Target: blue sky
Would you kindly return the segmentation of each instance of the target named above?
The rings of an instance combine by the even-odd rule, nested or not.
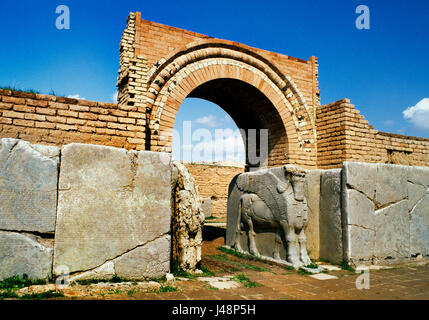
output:
[[[78,95],[90,100],[111,102],[116,89],[115,85],[119,63],[119,43],[129,11],[141,11],[143,18],[220,38],[232,40],[256,47],[305,59],[313,55],[319,58],[319,78],[322,104],[348,97],[377,130],[410,135],[429,137],[429,98],[429,81],[428,42],[429,24],[429,1],[423,0],[404,1],[392,0],[280,1],[155,1],[81,1],[75,0],[47,1],[19,1],[2,3],[0,14],[0,86],[12,85],[21,88],[32,88],[44,93],[54,92],[61,95]],[[193,127],[211,127],[196,119],[209,116],[224,128],[235,128],[232,121],[226,121],[224,111],[210,104],[189,99],[179,110],[177,121],[193,120]],[[55,8],[63,3],[70,8],[71,20],[70,30],[58,30],[55,26],[56,15]],[[370,8],[370,30],[358,30],[355,26],[356,15],[355,10],[362,3]]]

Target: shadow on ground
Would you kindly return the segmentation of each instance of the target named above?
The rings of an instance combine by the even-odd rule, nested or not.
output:
[[[203,231],[203,241],[211,241],[222,237],[224,240],[225,242],[226,234],[226,229],[221,227],[211,226],[204,226]]]

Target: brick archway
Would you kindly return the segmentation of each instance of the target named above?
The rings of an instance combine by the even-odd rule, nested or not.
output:
[[[184,99],[189,96],[203,98],[219,104],[234,120],[240,129],[269,129],[269,147],[268,166],[280,165],[288,162],[292,163],[307,162],[309,166],[315,156],[315,130],[314,123],[304,99],[293,81],[264,58],[231,42],[223,40],[199,40],[175,51],[159,61],[150,69],[146,104],[150,110],[148,139],[151,151],[164,151],[171,152],[172,140],[172,131],[177,112]],[[225,101],[225,90],[233,97],[235,93],[230,88],[237,88],[238,105],[236,110]],[[243,121],[242,116],[247,119],[252,121]]]
[[[212,38],[204,35],[155,23],[141,19],[141,13],[130,14],[121,42],[120,55],[120,67],[118,81],[118,104],[140,118],[136,122],[136,126],[144,126],[144,132],[137,133],[132,139],[132,143],[138,143],[137,149],[171,152],[174,123],[178,109],[186,97],[197,97],[209,100],[221,106],[234,120],[240,129],[268,129],[269,154],[263,166],[277,166],[287,163],[293,163],[305,167],[317,167],[317,144],[315,120],[316,110],[320,103],[317,76],[317,58],[311,57],[308,61],[250,47],[236,42]]]

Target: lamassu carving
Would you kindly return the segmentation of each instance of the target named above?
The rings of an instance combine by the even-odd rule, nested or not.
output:
[[[243,247],[247,244],[248,251],[254,256],[268,256],[277,260],[283,260],[281,256],[282,249],[286,252],[285,259],[296,268],[312,263],[307,252],[305,231],[308,221],[308,212],[307,203],[304,192],[305,178],[305,171],[293,165],[286,165],[282,167],[262,170],[256,172],[240,174],[231,181],[228,203],[228,221],[227,244],[242,252],[247,251]],[[263,233],[274,233],[274,238],[267,237],[258,239],[257,228]],[[243,235],[247,236],[248,243],[243,246]],[[261,255],[259,247],[264,251]]]

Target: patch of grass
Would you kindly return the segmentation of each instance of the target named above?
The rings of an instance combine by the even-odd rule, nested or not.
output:
[[[115,274],[110,280],[109,282],[114,283],[127,282],[127,279],[124,279]]]
[[[20,297],[19,298],[19,299],[24,300],[30,300],[28,299],[37,300],[46,299],[60,297],[64,297],[64,295],[61,291],[51,290],[46,292],[40,293],[27,294]]]
[[[347,271],[351,272],[355,272],[355,269],[351,266],[349,264],[346,260],[342,260],[344,261],[340,264],[340,268]]]
[[[225,254],[222,254],[218,255],[208,255],[208,257],[218,261],[233,264],[233,265],[243,269],[254,270],[261,271],[259,272],[264,272],[271,271],[267,268],[249,264],[232,260]],[[259,261],[264,262],[262,259],[254,258],[238,252],[238,251],[231,249],[223,247],[218,247],[217,249],[222,252],[233,255],[234,256],[239,258],[248,260],[253,261]]]
[[[236,281],[242,283],[243,283],[246,288],[251,288],[260,286],[261,285],[257,283],[250,280],[247,276],[242,273],[235,275],[231,278],[231,280]]]
[[[118,289],[114,289],[114,290],[111,289],[106,293],[110,295],[113,294],[121,294],[122,292],[122,291]]]
[[[302,269],[298,269],[296,272],[300,275],[306,276],[312,274],[312,273]]]
[[[24,89],[18,88],[14,86],[0,86],[0,89],[4,90],[8,90],[22,92],[26,92],[34,94],[40,94],[40,91],[30,88]]]
[[[305,268],[317,269],[319,267],[317,263],[312,262],[312,263],[304,267],[307,267]]]
[[[120,277],[115,274],[111,279],[88,279],[76,280],[76,284],[77,283],[81,285],[88,285],[92,284],[109,282],[110,283],[133,282],[131,283],[134,285],[138,284],[137,283],[137,281],[133,279],[129,279],[123,278]]]
[[[257,260],[259,259],[249,254],[244,254],[234,249],[225,247],[223,246],[221,246],[216,249],[222,252],[229,254],[239,258],[250,260]]]
[[[203,272],[201,276],[207,277],[214,276],[215,276],[215,272],[210,271],[209,269],[202,264],[200,264],[199,267],[199,269]]]
[[[295,268],[292,266],[283,266],[284,269],[292,271],[295,271]]]
[[[158,288],[158,292],[174,292],[178,291],[178,288],[168,285],[164,285],[166,286],[161,286],[159,290]]]
[[[5,279],[1,281],[0,282],[0,289],[7,290],[15,290],[20,289],[24,287],[28,287],[32,285],[43,285],[47,283],[47,281],[43,279],[39,279],[35,280],[28,279],[28,276],[24,273],[22,277],[16,275]]]
[[[6,299],[9,298],[14,298],[18,299],[19,297],[15,292],[10,290],[5,290],[7,291],[0,292],[0,300]]]
[[[166,275],[163,276],[159,278],[152,279],[152,280],[161,284],[166,282]]]
[[[178,291],[178,288],[174,287],[170,285],[160,285],[162,286],[158,289],[149,290],[148,292],[152,292],[157,294],[165,292],[174,292]]]
[[[271,271],[268,268],[264,267],[257,266],[243,263],[240,263],[240,265],[244,267],[246,269],[251,270],[255,270],[261,272],[266,272]]]
[[[222,252],[229,254],[241,259],[245,259],[251,261],[256,261],[264,263],[270,265],[274,264],[273,263],[262,258],[259,258],[250,254],[242,253],[234,249],[225,247],[223,246],[221,246],[216,249]]]
[[[214,216],[210,216],[206,218],[205,217],[205,221],[208,221],[217,219],[218,218]]]
[[[136,290],[129,290],[128,292],[127,290],[127,295],[131,297],[133,297],[136,292]]]
[[[101,282],[106,282],[106,280],[96,279],[84,279],[80,280],[77,280],[74,282],[80,285],[86,285],[95,284]]]

